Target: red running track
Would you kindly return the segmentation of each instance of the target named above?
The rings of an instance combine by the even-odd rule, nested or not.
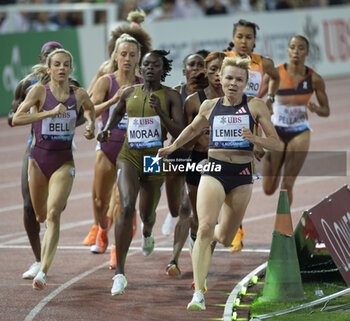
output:
[[[157,211],[157,221],[154,231],[156,243],[156,249],[152,256],[147,258],[143,257],[140,250],[141,238],[139,228],[131,246],[126,265],[126,275],[129,283],[124,295],[112,297],[110,293],[114,272],[108,269],[109,254],[97,255],[91,254],[88,248],[81,244],[92,223],[91,189],[93,173],[95,142],[87,141],[82,137],[82,128],[78,129],[75,141],[78,147],[75,153],[76,170],[77,174],[67,208],[62,215],[59,247],[48,275],[48,285],[44,291],[33,291],[31,281],[22,279],[21,274],[35,261],[24,230],[22,216],[22,201],[20,187],[21,164],[30,126],[9,128],[5,116],[0,121],[0,172],[1,176],[0,189],[0,254],[1,258],[0,273],[0,320],[86,320],[101,321],[116,320],[120,321],[151,320],[205,320],[222,317],[227,295],[242,278],[252,270],[267,260],[269,251],[278,195],[268,196],[263,194],[260,180],[255,183],[253,195],[244,220],[244,225],[246,230],[245,247],[242,252],[234,254],[219,246],[213,257],[213,261],[208,278],[208,292],[206,296],[207,311],[203,312],[187,312],[186,307],[192,296],[190,286],[192,279],[192,268],[187,249],[184,250],[179,263],[182,273],[179,278],[170,278],[164,273],[171,255],[173,235],[167,237],[161,234],[161,226],[168,211],[164,194]],[[346,151],[349,156],[350,127],[349,129],[350,116],[347,91],[350,87],[350,77],[326,81],[332,115],[328,118],[321,118],[310,114],[310,122],[313,129],[311,141],[311,151]],[[349,184],[349,170],[347,176],[327,177],[299,177],[296,182],[292,212],[294,226],[298,222],[302,212],[344,184]],[[110,240],[114,236],[110,232]]]

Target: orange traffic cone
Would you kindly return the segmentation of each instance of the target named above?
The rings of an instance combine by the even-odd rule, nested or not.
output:
[[[286,190],[281,190],[278,205],[273,236],[268,264],[266,270],[265,281],[262,299],[268,301],[277,301],[282,302],[286,301],[304,299],[301,277],[294,236],[288,198],[288,194]]]

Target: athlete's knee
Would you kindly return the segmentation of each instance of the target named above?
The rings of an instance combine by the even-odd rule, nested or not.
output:
[[[276,188],[275,184],[271,184],[271,182],[267,182],[269,183],[263,181],[263,189],[265,194],[268,195],[273,195],[276,190]]]
[[[102,210],[108,208],[108,203],[104,200],[99,197],[96,196],[94,199],[94,204],[95,208],[99,209],[97,210]]]
[[[44,207],[40,209],[36,209],[35,214],[36,220],[37,222],[42,223],[46,220],[47,213],[46,212],[46,207]]]
[[[132,221],[134,213],[135,209],[135,204],[129,200],[123,200],[123,204],[121,210],[121,217],[125,218],[126,219],[131,219]]]
[[[288,189],[286,190],[290,191],[292,190],[294,185],[295,179],[294,177],[284,177],[281,184],[281,188],[284,189]]]
[[[52,208],[48,210],[47,216],[47,220],[48,222],[57,223],[59,220],[60,215],[61,211],[57,208],[56,207],[52,207]]]
[[[198,227],[197,238],[201,238],[203,239],[208,238],[212,239],[214,232],[214,227],[207,223],[203,223]]]
[[[223,245],[224,247],[228,247],[231,246],[233,238],[232,239],[232,235],[226,235],[222,233],[218,234],[220,235],[216,235],[216,237],[217,241]]]
[[[179,213],[179,214],[181,217],[185,217],[187,218],[191,216],[191,204],[188,202],[182,202],[180,206]]]

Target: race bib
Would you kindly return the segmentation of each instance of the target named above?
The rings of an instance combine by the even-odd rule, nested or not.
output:
[[[289,106],[281,105],[275,102],[273,108],[274,113],[271,117],[272,123],[276,126],[283,127],[290,131],[299,131],[304,130],[309,127],[309,123],[307,117],[306,110],[306,106]]]
[[[75,129],[76,119],[76,110],[67,110],[64,114],[56,115],[58,116],[46,118],[42,120],[42,136],[44,140],[65,141],[69,141],[73,139]]]
[[[263,78],[262,80],[262,75],[260,72],[254,71],[249,71],[249,77],[247,85],[245,89],[244,88],[244,93],[248,96],[252,96],[256,97],[259,95],[262,84]]]
[[[156,146],[162,146],[162,142],[161,121],[159,116],[152,116],[150,117],[129,117],[128,122],[128,140],[129,148],[148,148]]]
[[[249,147],[249,141],[242,139],[242,127],[250,128],[249,119],[249,115],[218,115],[214,117],[212,132],[213,143],[216,148],[229,148],[227,149],[238,148]]]
[[[123,129],[124,131],[127,127],[127,121],[128,117],[126,112],[123,117],[119,123],[117,124],[116,128]],[[110,107],[109,112],[109,114],[110,116],[116,107],[117,103],[115,104],[114,104]]]

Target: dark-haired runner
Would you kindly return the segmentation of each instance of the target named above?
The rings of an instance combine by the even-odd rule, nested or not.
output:
[[[120,170],[118,185],[122,205],[121,214],[116,226],[116,244],[117,266],[111,291],[111,295],[122,294],[127,284],[124,267],[133,232],[132,221],[137,197],[140,193],[139,207],[140,215],[143,223],[142,240],[142,252],[145,257],[152,254],[154,247],[154,241],[152,230],[156,216],[155,212],[161,193],[161,187],[163,183],[165,174],[162,169],[162,164],[156,157],[158,148],[162,146],[168,132],[176,138],[183,128],[185,123],[182,108],[181,95],[173,89],[162,85],[161,83],[171,69],[171,61],[166,58],[168,52],[154,49],[143,58],[141,66],[141,73],[144,79],[144,84],[131,86],[125,89],[116,107],[102,132],[98,133],[98,140],[102,142],[107,141],[111,130],[120,122],[126,111],[128,115],[127,131],[124,143],[117,160],[117,165]]]
[[[309,52],[309,42],[305,37],[298,35],[292,37],[288,43],[288,50],[289,62],[279,65],[276,70],[280,73],[280,83],[273,109],[272,121],[275,127],[281,142],[281,152],[268,152],[264,159],[263,168],[263,189],[266,194],[272,195],[278,187],[281,177],[282,166],[284,166],[282,177],[281,188],[287,189],[290,204],[293,200],[293,187],[296,179],[302,167],[308,152],[310,141],[310,129],[307,114],[307,110],[322,117],[328,117],[330,113],[327,95],[325,89],[325,84],[321,76],[310,68],[305,65],[305,60]],[[319,105],[309,101],[314,91]]]
[[[244,57],[249,56],[251,59],[251,66],[249,72],[249,78],[247,86],[243,92],[248,96],[252,96],[260,98],[265,94],[262,90],[267,90],[267,97],[266,104],[271,112],[272,108],[272,105],[276,91],[277,91],[279,82],[279,76],[274,67],[274,63],[271,59],[258,54],[252,53],[255,47],[256,35],[259,28],[256,23],[241,19],[238,22],[234,23],[233,30],[233,38],[225,54],[230,57]],[[241,225],[232,243],[231,252],[235,252],[239,251],[243,248],[244,230],[243,226]],[[260,161],[264,154],[263,149],[257,146],[254,150],[254,154],[257,160]],[[267,89],[263,88],[264,74],[267,74],[271,79]],[[261,135],[260,127],[257,134]]]

